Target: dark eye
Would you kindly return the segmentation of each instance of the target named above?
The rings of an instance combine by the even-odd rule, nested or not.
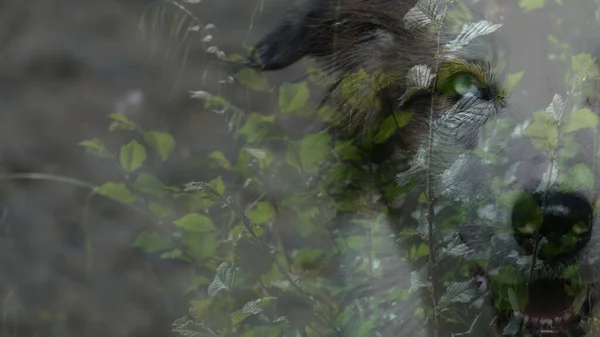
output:
[[[485,98],[486,94],[486,90],[478,85],[477,80],[474,75],[467,73],[459,73],[454,76],[450,81],[451,89],[455,95],[462,97],[470,97]]]

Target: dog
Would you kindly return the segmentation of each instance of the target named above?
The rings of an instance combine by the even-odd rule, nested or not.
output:
[[[592,336],[595,330],[600,270],[600,249],[597,181],[599,74],[596,61],[598,42],[593,39],[599,28],[592,14],[593,4],[559,4],[533,5],[497,2],[377,0],[312,0],[293,10],[268,34],[257,43],[247,65],[263,71],[281,70],[307,57],[316,60],[331,80],[324,102],[334,107],[336,124],[322,129],[344,139],[364,141],[372,128],[380,128],[384,120],[393,120],[398,129],[370,149],[375,163],[393,163],[397,176],[373,180],[374,190],[411,188],[419,193],[405,194],[398,200],[371,198],[370,204],[386,209],[388,234],[393,235],[418,226],[428,247],[429,260],[425,269],[399,257],[407,245],[391,243],[387,246],[396,278],[369,285],[372,292],[357,292],[352,299],[382,294],[399,285],[400,276],[413,275],[412,287],[428,289],[427,296],[417,297],[411,304],[382,309],[375,314],[388,321],[378,329],[379,336],[414,336],[435,331],[443,335],[482,336]],[[462,295],[463,313],[443,323],[448,307],[443,305],[443,294]],[[437,279],[463,268],[470,269],[470,280],[458,283]],[[414,323],[416,309],[430,307],[424,330]],[[444,254],[454,256],[450,263],[442,258]]]

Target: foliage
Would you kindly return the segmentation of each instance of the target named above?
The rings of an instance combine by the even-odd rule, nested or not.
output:
[[[201,266],[182,292],[192,294],[190,314],[174,322],[174,330],[185,336],[375,336],[380,331],[401,331],[403,322],[398,322],[390,307],[410,307],[416,297],[426,293],[432,301],[413,311],[418,326],[432,320],[440,327],[445,324],[466,326],[461,336],[478,336],[485,311],[469,317],[466,310],[481,309],[481,297],[475,292],[468,268],[449,270],[441,276],[437,267],[446,264],[472,266],[482,262],[452,236],[457,223],[465,221],[464,210],[434,196],[431,189],[412,180],[419,174],[430,175],[426,150],[414,158],[411,168],[403,174],[391,163],[384,163],[373,178],[373,166],[368,165],[368,148],[385,142],[411,124],[412,112],[403,110],[381,122],[367,141],[338,139],[326,132],[306,133],[296,138],[280,127],[282,119],[297,118],[322,123],[328,122],[321,109],[310,109],[311,87],[320,85],[309,80],[296,83],[271,84],[263,74],[244,68],[231,77],[251,94],[275,95],[278,110],[265,112],[247,111],[224,97],[201,91],[192,92],[192,97],[204,101],[205,111],[222,113],[233,121],[230,132],[244,143],[236,155],[225,155],[216,143],[214,151],[202,161],[201,170],[212,173],[212,179],[173,186],[160,180],[149,167],[152,160],[167,165],[178,144],[172,135],[156,130],[146,130],[125,115],[112,115],[109,130],[130,135],[131,139],[116,149],[109,149],[98,137],[80,142],[88,154],[117,163],[123,174],[123,180],[106,182],[95,191],[144,213],[153,225],[138,235],[133,245],[149,253],[160,253],[163,259],[183,260],[194,266]],[[586,108],[579,108],[565,120],[561,120],[567,98],[556,96],[547,109],[537,112],[523,131],[540,149],[567,156],[571,151],[562,152],[558,145],[560,139],[580,130],[598,127],[598,117]],[[404,18],[407,27],[441,29],[447,22],[445,2],[421,0]],[[373,208],[373,199],[378,198],[411,198],[418,201],[413,214],[398,233],[391,233],[384,209]],[[460,51],[477,37],[497,30],[500,26],[487,21],[464,23],[455,39],[442,46],[447,51]],[[349,98],[360,97],[358,104],[377,106],[376,102],[361,100],[371,89],[363,83],[380,85],[388,80],[381,74],[369,74],[360,71],[350,75],[344,89]],[[435,69],[418,64],[408,74],[402,102],[435,81]],[[577,188],[594,186],[594,172],[582,164],[573,166],[561,175],[550,173],[546,176]],[[357,299],[352,293],[393,276],[398,260],[416,266],[414,271],[389,288]],[[575,89],[583,77],[598,75],[589,54],[570,55],[572,70],[566,80]],[[354,194],[352,186],[364,184],[371,179],[392,182],[388,190]],[[499,305],[511,307],[522,305],[518,290],[505,288]],[[390,255],[379,255],[387,242],[397,242],[406,247],[402,252]],[[510,283],[517,277],[513,270],[499,270],[494,279]],[[518,84],[523,72],[508,75],[503,86],[509,91]],[[547,2],[521,0],[519,4],[526,12],[541,7]],[[188,29],[198,30],[198,20],[193,18]],[[344,270],[343,282],[335,273]]]

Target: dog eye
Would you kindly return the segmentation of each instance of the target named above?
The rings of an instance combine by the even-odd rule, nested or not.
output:
[[[460,73],[452,77],[451,81],[452,89],[454,92],[454,96],[467,97],[471,97],[484,98],[485,94],[485,89],[479,86],[476,79],[474,75],[467,73]]]
[[[469,62],[458,60],[451,60],[451,61],[441,64],[437,74],[436,90],[440,93],[455,100],[463,98],[475,98],[485,100],[497,100],[501,101],[503,96],[501,91],[494,84],[492,76],[490,76],[488,66],[473,62]]]

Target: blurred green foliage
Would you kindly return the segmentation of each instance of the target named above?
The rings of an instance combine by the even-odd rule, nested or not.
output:
[[[405,335],[415,334],[436,316],[450,324],[471,328],[460,336],[478,336],[478,318],[467,315],[466,308],[481,307],[481,301],[472,286],[469,268],[482,262],[465,257],[465,247],[451,238],[455,227],[463,219],[462,210],[440,201],[435,223],[440,239],[432,244],[425,215],[430,205],[428,191],[410,182],[396,185],[397,165],[391,161],[375,168],[369,164],[370,148],[385,142],[411,124],[412,111],[400,111],[378,123],[360,142],[353,139],[339,139],[326,132],[305,133],[300,137],[289,137],[279,126],[283,118],[296,117],[327,125],[332,115],[327,107],[311,109],[309,101],[320,84],[310,79],[301,82],[273,84],[261,73],[245,68],[232,75],[237,84],[245,87],[249,95],[260,93],[274,96],[278,110],[265,112],[246,111],[222,96],[202,91],[193,92],[192,97],[202,100],[206,111],[224,112],[232,122],[231,137],[241,137],[244,144],[235,155],[224,155],[217,144],[199,169],[214,173],[210,181],[192,181],[182,186],[171,186],[162,182],[146,168],[151,157],[166,165],[177,146],[173,135],[155,130],[146,130],[125,115],[111,115],[110,131],[130,134],[132,139],[117,149],[108,149],[99,138],[80,142],[88,154],[116,163],[122,170],[123,180],[107,182],[97,188],[97,192],[144,213],[153,225],[139,235],[132,245],[150,253],[160,253],[161,258],[187,261],[195,272],[181,291],[192,296],[190,314],[176,321],[173,328],[184,336],[378,336],[377,331],[401,331],[406,324],[416,328]],[[568,135],[583,128],[597,128],[599,118],[587,108],[580,108],[559,126],[550,111],[537,111],[525,132],[539,148],[549,151],[562,151],[558,146],[559,134],[568,142]],[[342,95],[358,106],[370,109],[379,106],[373,90],[396,78],[388,74],[369,74],[360,71],[345,78]],[[519,274],[510,268],[496,270],[497,308],[523,307],[527,292],[510,285],[519,284]],[[598,71],[589,54],[572,55],[558,38],[549,35],[549,41],[564,62],[571,62],[571,70],[564,80],[573,87],[585,76],[597,76]],[[390,200],[403,197],[416,201],[413,205],[416,216],[405,218],[401,231],[393,232],[385,220],[387,209],[373,207],[375,194]],[[594,174],[584,164],[573,166],[559,178],[581,187],[594,185]],[[526,13],[542,7],[549,1],[520,0],[519,5]],[[509,91],[518,84],[522,76],[521,72],[507,76],[504,87]],[[388,241],[406,248],[386,255],[379,255]],[[442,274],[431,268],[431,262],[464,267],[445,269]],[[385,182],[386,190],[368,192],[373,179]],[[446,46],[456,50],[469,42],[468,35]],[[397,270],[408,264],[414,267],[412,273],[398,278]],[[405,317],[395,317],[393,307],[404,307]],[[391,283],[395,284],[378,290],[368,286]],[[434,301],[425,303],[414,299],[436,297]],[[229,55],[230,61],[243,59],[242,55]],[[503,191],[499,198],[510,198],[509,191]],[[435,257],[429,257],[431,247],[435,248]],[[573,146],[564,155],[575,153]]]

